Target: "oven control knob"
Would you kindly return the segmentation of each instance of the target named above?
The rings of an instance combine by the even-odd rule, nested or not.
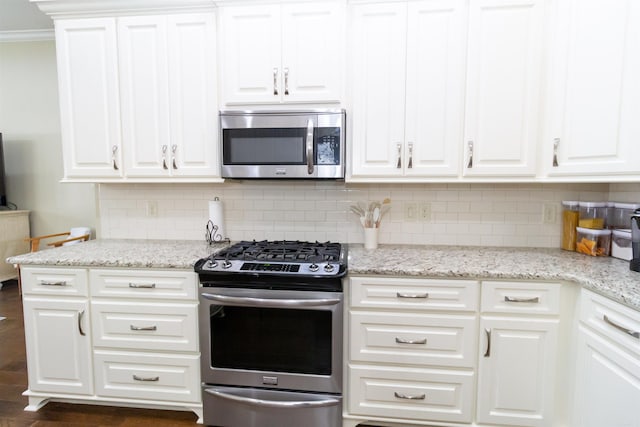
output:
[[[230,261],[226,260],[222,262],[222,267],[223,269],[227,269],[231,267],[232,265],[232,263]]]
[[[313,263],[309,266],[309,270],[312,272],[314,272],[318,271],[319,267],[317,264]]]
[[[208,267],[210,268],[214,268],[218,266],[218,265],[217,261],[213,260],[209,260],[207,264]]]
[[[324,270],[327,272],[332,272],[334,269],[335,268],[334,265],[330,264],[326,264],[324,267]]]

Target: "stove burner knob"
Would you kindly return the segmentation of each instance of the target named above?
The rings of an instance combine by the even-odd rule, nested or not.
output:
[[[232,265],[232,263],[230,261],[226,260],[224,262],[223,260],[222,267],[223,269],[227,269],[231,267]]]
[[[327,272],[332,272],[334,269],[335,268],[334,265],[330,264],[326,264],[324,267],[324,270]]]
[[[213,260],[209,260],[207,264],[207,265],[209,268],[213,268],[217,267],[218,264],[217,261]]]
[[[309,270],[312,272],[314,272],[318,271],[319,267],[317,264],[313,263],[309,266]]]

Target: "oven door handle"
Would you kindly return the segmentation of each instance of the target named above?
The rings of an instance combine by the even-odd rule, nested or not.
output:
[[[317,408],[321,407],[334,406],[338,405],[340,401],[336,399],[329,399],[313,401],[276,401],[243,397],[215,390],[205,389],[205,392],[220,398],[240,403],[263,407],[287,409],[302,408]]]
[[[275,299],[244,297],[236,297],[216,294],[202,293],[202,297],[209,300],[241,306],[258,307],[310,307],[335,305],[340,303],[340,299],[335,298],[335,299],[330,298],[326,299],[322,298],[316,299]]]

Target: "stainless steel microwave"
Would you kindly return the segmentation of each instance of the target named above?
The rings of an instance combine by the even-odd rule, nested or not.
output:
[[[344,110],[307,110],[305,111],[220,111],[222,178],[256,178],[277,179],[282,178],[305,179],[336,179],[345,178],[345,121],[346,115]]]

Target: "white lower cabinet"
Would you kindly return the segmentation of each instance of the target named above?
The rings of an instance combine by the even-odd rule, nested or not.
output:
[[[482,296],[480,326],[481,341],[478,368],[477,421],[482,424],[498,424],[516,426],[546,427],[553,425],[556,371],[556,360],[558,356],[558,343],[560,284],[483,281],[482,286]]]
[[[46,298],[29,296],[25,293],[23,301],[28,371],[29,390],[37,392],[75,394],[73,395],[93,394],[93,383],[91,349],[91,338],[89,334],[89,306],[86,298],[75,300],[62,297],[54,297]]]
[[[581,310],[578,337],[578,351],[576,377],[576,388],[573,425],[584,427],[636,427],[640,426],[640,419],[638,415],[638,404],[640,400],[640,313],[584,289],[581,296]]]
[[[41,267],[26,266],[21,269],[24,293],[25,331],[29,380],[29,405],[26,410],[36,410],[51,400],[62,400],[83,403],[108,403],[117,406],[120,402],[130,406],[190,410],[202,418],[197,311],[197,275],[187,271],[96,269]]]
[[[348,292],[347,346],[348,350],[344,427],[349,427],[368,422],[389,425],[451,425],[545,427],[565,425],[557,420],[555,403],[558,386],[557,376],[558,342],[564,317],[561,313],[563,294],[559,283],[457,280],[385,277],[351,277]]]

